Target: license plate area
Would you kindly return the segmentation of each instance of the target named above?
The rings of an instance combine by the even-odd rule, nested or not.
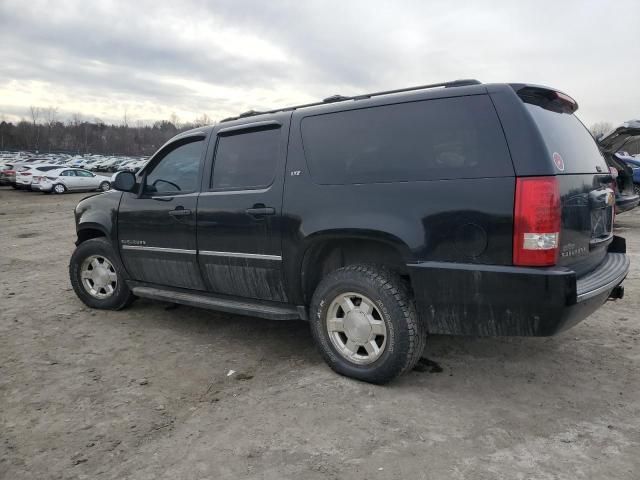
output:
[[[614,210],[613,206],[609,206],[602,208],[596,208],[591,210],[591,243],[598,243],[610,239],[613,235],[613,226]]]

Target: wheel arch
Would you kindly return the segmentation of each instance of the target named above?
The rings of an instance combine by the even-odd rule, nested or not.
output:
[[[333,230],[316,233],[308,237],[302,250],[298,264],[299,280],[299,292],[304,304],[308,305],[314,290],[320,281],[325,275],[346,265],[359,264],[373,264],[384,265],[403,276],[408,276],[407,264],[411,258],[411,252],[408,246],[400,239],[385,232],[371,230],[347,231]]]
[[[105,228],[101,225],[97,223],[93,222],[85,222],[78,226],[77,233],[77,239],[75,244],[77,246],[90,239],[102,237],[109,238],[109,234]]]

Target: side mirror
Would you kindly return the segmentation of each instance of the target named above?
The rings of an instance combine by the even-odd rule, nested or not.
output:
[[[132,192],[136,185],[136,178],[134,174],[130,172],[125,171],[121,171],[116,173],[113,177],[111,187],[116,190],[126,192]]]

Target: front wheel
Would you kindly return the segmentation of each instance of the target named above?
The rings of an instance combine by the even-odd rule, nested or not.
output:
[[[427,335],[425,326],[418,318],[413,299],[407,284],[400,276],[384,267],[369,265],[352,265],[336,270],[322,279],[313,296],[311,307],[311,332],[325,360],[333,370],[340,374],[368,382],[380,384],[385,383],[412,369],[423,353]]]
[[[71,284],[77,296],[89,307],[101,309],[118,310],[130,304],[134,297],[131,291],[126,284],[124,276],[124,269],[118,259],[110,242],[104,238],[94,238],[81,243],[74,252],[71,258],[69,269]]]

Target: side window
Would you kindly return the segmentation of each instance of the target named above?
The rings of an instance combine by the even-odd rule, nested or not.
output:
[[[277,129],[254,131],[225,136],[219,136],[214,161],[211,188],[216,189],[246,189],[266,187],[273,183],[280,147],[281,129]]]
[[[68,171],[63,171],[61,174],[61,176],[76,176],[74,171],[72,170],[66,170]]]
[[[199,170],[204,140],[199,138],[199,140],[184,144],[172,150],[167,154],[147,173],[144,193],[151,194],[190,193],[197,190],[199,183]]]
[[[76,176],[83,177],[93,177],[93,173],[92,175],[90,172],[79,170],[76,171]]]
[[[504,136],[494,108],[487,94],[472,96],[437,99],[338,112],[304,118],[301,123],[304,151],[313,180],[320,184],[346,184],[512,176],[513,168]]]

